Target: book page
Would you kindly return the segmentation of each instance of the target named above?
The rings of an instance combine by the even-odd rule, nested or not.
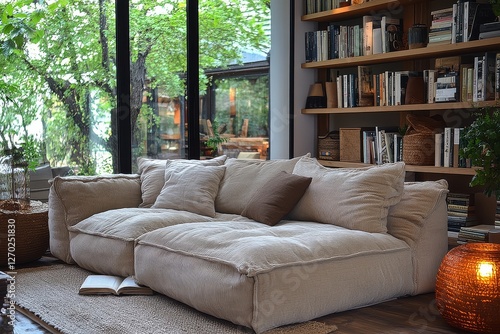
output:
[[[80,288],[79,293],[82,294],[115,294],[119,286],[123,279],[121,277],[108,275],[89,275],[85,280]]]
[[[139,294],[144,295],[153,294],[153,290],[146,286],[140,285],[136,282],[133,276],[129,276],[123,280],[117,289],[118,294]]]

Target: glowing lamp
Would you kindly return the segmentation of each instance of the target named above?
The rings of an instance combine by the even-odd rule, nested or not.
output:
[[[454,248],[445,255],[438,271],[436,283],[436,305],[442,317],[452,326],[475,333],[500,333],[500,244],[486,243],[469,243]]]

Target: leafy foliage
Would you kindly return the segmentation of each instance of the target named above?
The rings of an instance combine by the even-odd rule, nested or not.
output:
[[[83,173],[94,173],[100,157],[92,152],[110,152],[114,160],[106,164],[112,173],[117,167],[116,137],[117,125],[115,48],[115,2],[110,0],[56,0],[46,1],[17,0],[0,3],[2,18],[0,25],[0,64],[6,69],[0,79],[0,113],[2,137],[14,141],[15,134],[38,118],[44,135],[41,139],[46,145],[48,158],[53,165],[68,164],[78,166]],[[148,108],[143,108],[143,97],[148,89],[160,86],[172,97],[184,95],[184,74],[186,70],[186,0],[138,0],[130,2],[131,85],[131,118],[134,133],[139,133],[140,114]],[[200,90],[204,91],[209,79],[205,75],[203,69],[226,66],[241,60],[240,49],[253,47],[267,53],[269,46],[262,22],[254,18],[269,16],[268,0],[199,0],[200,39]],[[108,131],[96,130],[104,126]],[[136,137],[136,144],[144,139]]]
[[[473,166],[483,167],[476,170],[476,173],[471,182],[471,186],[485,186],[485,193],[489,196],[496,192],[496,196],[500,196],[500,109],[496,108],[482,108],[476,113],[476,117],[474,121],[470,126],[465,128],[464,134],[465,146],[462,150],[463,157],[470,159]]]

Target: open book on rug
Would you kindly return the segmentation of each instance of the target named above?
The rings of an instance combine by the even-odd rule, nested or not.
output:
[[[107,275],[89,275],[84,281],[79,290],[79,294],[84,295],[109,294],[120,295],[153,295],[153,290],[149,287],[137,284],[133,276],[130,276],[125,278],[117,276]]]

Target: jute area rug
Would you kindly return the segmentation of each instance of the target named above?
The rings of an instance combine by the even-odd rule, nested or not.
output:
[[[185,334],[244,334],[255,333],[251,330],[205,314],[160,294],[149,296],[82,296],[77,293],[81,283],[91,273],[76,266],[58,264],[48,266],[20,269],[17,272],[15,287],[17,305],[24,314],[26,309],[54,329],[56,333],[81,334],[105,333],[110,334],[148,333]],[[300,324],[280,327],[266,332],[266,334],[327,334],[337,330],[335,326],[328,325],[318,322],[310,321]]]

